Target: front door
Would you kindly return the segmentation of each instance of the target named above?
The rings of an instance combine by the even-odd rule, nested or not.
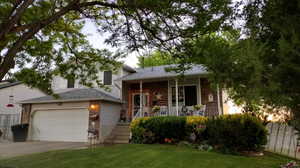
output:
[[[140,94],[138,93],[132,95],[133,109],[132,108],[133,114],[132,112],[133,116],[131,117],[136,118],[134,117],[138,115],[141,116],[145,116],[149,115],[150,111],[150,106],[149,95],[148,93],[144,93],[142,94],[143,96],[143,108],[142,112],[138,114],[138,113],[140,110]]]

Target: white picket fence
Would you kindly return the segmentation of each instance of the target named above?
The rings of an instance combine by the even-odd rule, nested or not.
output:
[[[266,126],[269,132],[268,138],[268,142],[266,146],[266,150],[269,151],[294,158],[300,159],[300,142],[298,139],[297,131],[292,127],[287,125],[287,124],[274,123],[270,123]]]
[[[3,133],[3,134],[0,138],[0,143],[1,141],[2,140],[12,140],[12,136],[11,127],[12,125],[19,124],[19,114],[0,114],[0,128]]]

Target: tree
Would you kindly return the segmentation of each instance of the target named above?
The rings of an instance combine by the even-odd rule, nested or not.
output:
[[[157,51],[155,51],[149,55],[139,56],[138,59],[138,66],[141,67],[149,67],[153,66],[166,65],[175,64],[176,62],[169,53],[161,51],[155,50]]]
[[[102,69],[111,69],[117,65],[115,60],[123,55],[121,53],[113,54],[105,50],[99,50],[91,47],[85,37],[80,31],[83,26],[86,19],[93,20],[97,25],[100,32],[107,32],[111,35],[105,41],[114,47],[122,46],[130,51],[141,49],[145,46],[169,49],[181,43],[182,39],[188,37],[192,37],[195,26],[199,27],[205,32],[217,31],[223,26],[226,19],[230,14],[230,0],[222,1],[215,1],[211,0],[205,1],[198,0],[194,1],[186,0],[182,1],[174,0],[163,1],[159,0],[147,1],[149,0],[118,0],[108,1],[92,0],[88,1],[82,0],[46,0],[42,1],[30,0],[2,0],[0,3],[0,81],[8,74],[11,69],[18,69],[21,71],[15,76],[29,85],[42,88],[47,93],[51,92],[50,85],[51,79],[54,74],[60,75],[67,78],[73,77],[80,78],[80,82],[89,86],[90,81],[96,80],[96,72]],[[216,18],[213,16],[221,16]]]
[[[246,23],[244,27],[241,36],[236,36],[236,31],[228,33],[209,34],[187,40],[178,55],[184,55],[184,63],[188,64],[193,63],[200,63],[206,65],[211,73],[211,79],[222,86],[231,89],[233,99],[246,103],[247,111],[255,111],[255,108],[262,105],[277,108],[288,108],[292,113],[294,118],[300,121],[300,68],[300,23],[297,21],[300,15],[299,1],[295,0],[290,1],[274,0],[255,0],[245,4],[245,9],[242,17],[246,19]]]

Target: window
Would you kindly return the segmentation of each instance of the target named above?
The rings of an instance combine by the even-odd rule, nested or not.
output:
[[[67,79],[67,88],[74,88],[75,82],[75,78],[71,78]]]
[[[197,104],[197,90],[196,86],[186,86],[184,87],[185,99],[185,106],[192,106]]]
[[[197,90],[196,86],[178,86],[178,102],[179,106],[184,106],[182,105],[188,106],[192,106],[197,104]],[[175,106],[176,106],[176,91],[175,87],[172,87],[172,105]]]
[[[178,89],[178,102],[179,106],[183,106],[184,104],[184,93],[183,86],[179,86]],[[172,87],[172,102],[173,106],[176,106],[176,91],[175,87]]]
[[[112,71],[104,71],[104,78],[103,80],[104,82],[103,81],[104,85],[112,85]]]

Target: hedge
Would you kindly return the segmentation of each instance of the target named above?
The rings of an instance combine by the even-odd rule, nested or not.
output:
[[[170,116],[165,117],[147,117],[141,118],[134,120],[131,124],[132,142],[137,143],[164,143],[167,141],[172,142],[176,142],[187,139],[191,133],[195,133],[196,137],[202,131],[200,125],[205,124],[206,118],[201,116],[193,117],[184,117]]]
[[[217,117],[218,118],[208,119],[206,123],[206,128],[204,133],[209,144],[214,146],[222,150],[237,151],[235,152],[242,151],[260,151],[267,142],[267,131],[265,127],[262,123],[260,119],[248,114],[237,114],[235,115],[225,115]]]
[[[194,143],[201,143],[206,142],[218,149],[233,151],[254,151],[262,149],[263,145],[265,145],[267,141],[267,131],[260,120],[253,116],[246,114],[238,114],[234,115],[224,115],[213,118],[207,118],[199,116],[177,117],[178,116],[155,117],[147,117],[136,119],[131,123],[132,141],[134,143],[174,143],[185,140],[189,140],[192,134],[194,137]]]

